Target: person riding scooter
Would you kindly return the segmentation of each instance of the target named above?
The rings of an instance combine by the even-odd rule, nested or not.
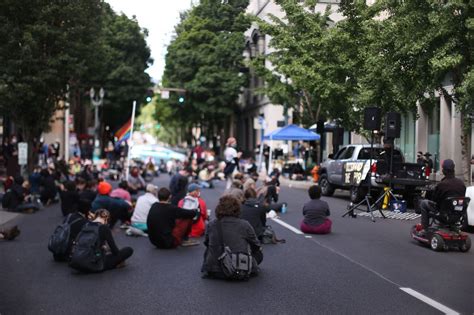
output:
[[[461,179],[455,178],[455,165],[452,159],[445,159],[442,164],[442,171],[445,176],[436,186],[432,195],[432,200],[421,200],[419,205],[421,212],[421,225],[425,231],[429,226],[429,218],[433,216],[437,212],[443,201],[450,197],[465,197],[466,187]]]

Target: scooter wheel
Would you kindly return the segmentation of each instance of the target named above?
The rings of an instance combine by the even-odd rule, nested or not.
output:
[[[471,239],[468,237],[465,241],[459,248],[460,251],[463,252],[468,252],[470,250],[471,246]]]
[[[443,251],[445,248],[445,242],[443,238],[440,235],[436,234],[435,234],[431,237],[430,242],[430,246],[432,250],[437,251]]]

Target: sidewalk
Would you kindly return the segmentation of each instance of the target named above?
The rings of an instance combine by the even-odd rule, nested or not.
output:
[[[291,188],[306,189],[307,189],[311,186],[316,184],[311,180],[301,181],[291,180],[282,176],[280,176],[280,181],[281,185]]]

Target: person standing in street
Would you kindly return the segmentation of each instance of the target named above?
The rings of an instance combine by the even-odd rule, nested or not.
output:
[[[225,162],[226,164],[224,170],[224,174],[226,178],[226,189],[229,189],[231,187],[233,179],[233,174],[238,168],[238,160],[240,157],[241,153],[237,152],[236,148],[238,143],[234,137],[227,138],[227,146],[224,152]]]

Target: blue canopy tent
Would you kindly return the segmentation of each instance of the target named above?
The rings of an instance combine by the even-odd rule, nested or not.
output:
[[[294,141],[315,141],[320,140],[320,135],[311,131],[293,124],[292,124],[276,130],[264,136],[264,140],[270,140],[270,148],[269,165],[268,169],[271,170],[272,162],[272,154],[273,146],[272,144],[273,140]]]

